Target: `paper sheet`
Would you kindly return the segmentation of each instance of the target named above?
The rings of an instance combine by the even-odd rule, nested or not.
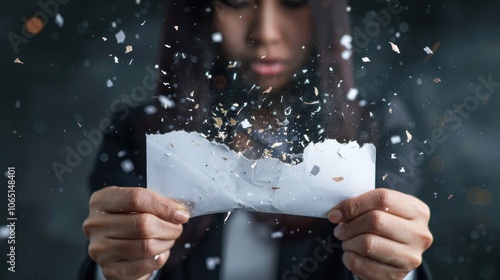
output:
[[[322,143],[310,144],[305,149],[302,162],[295,165],[287,164],[275,159],[250,160],[229,149],[227,146],[209,141],[199,134],[177,131],[161,135],[147,135],[147,176],[148,188],[183,204],[189,211],[192,217],[208,214],[224,212],[239,208],[260,212],[277,213],[326,218],[328,213],[336,204],[374,189],[375,179],[375,147],[371,144],[366,144],[361,147],[355,142],[340,144],[334,140],[326,140]]]

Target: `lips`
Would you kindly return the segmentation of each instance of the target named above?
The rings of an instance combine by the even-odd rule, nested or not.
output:
[[[281,74],[286,70],[286,66],[284,62],[285,61],[274,59],[259,59],[251,62],[250,67],[252,71],[258,75],[263,76],[276,76]]]

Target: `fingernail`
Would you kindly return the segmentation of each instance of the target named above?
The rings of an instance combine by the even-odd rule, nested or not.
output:
[[[342,214],[340,210],[332,210],[329,214],[328,219],[333,223],[339,223],[342,219]]]
[[[184,223],[188,221],[190,217],[189,213],[186,210],[182,209],[177,209],[174,215],[174,220],[179,223]]]

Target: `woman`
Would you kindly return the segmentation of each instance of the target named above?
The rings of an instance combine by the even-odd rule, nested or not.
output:
[[[417,198],[393,190],[378,189],[336,205],[329,214],[329,220],[293,217],[284,215],[252,214],[240,225],[230,219],[226,227],[220,214],[190,219],[183,206],[139,186],[145,186],[145,133],[164,132],[181,129],[202,132],[251,158],[275,157],[288,162],[296,162],[305,144],[327,138],[382,143],[365,108],[359,106],[359,101],[346,95],[353,85],[350,62],[339,55],[345,50],[339,43],[342,36],[349,33],[345,1],[267,0],[214,0],[167,1],[160,65],[162,76],[160,92],[176,103],[172,109],[159,103],[148,115],[143,108],[135,109],[125,120],[115,119],[112,132],[106,135],[102,149],[110,158],[107,162],[98,161],[91,183],[94,192],[90,200],[90,213],[82,228],[90,240],[89,255],[98,265],[89,260],[82,273],[83,280],[102,273],[108,279],[148,279],[153,276],[162,279],[241,279],[251,273],[250,279],[352,279],[354,274],[361,279],[401,279],[421,265],[423,252],[432,244],[432,236],[428,228],[429,208]],[[260,240],[248,232],[260,227],[268,233],[279,230],[285,234],[282,238]],[[133,172],[123,172],[119,163],[128,158],[135,168]],[[231,260],[252,255],[238,272],[238,263]],[[247,243],[256,244],[234,253],[235,245]],[[425,272],[420,268],[418,278],[425,279]],[[276,142],[285,143],[280,147],[270,148]],[[245,121],[251,125],[244,128],[240,124]]]

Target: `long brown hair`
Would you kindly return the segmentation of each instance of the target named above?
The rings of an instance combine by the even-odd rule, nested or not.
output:
[[[200,131],[204,121],[210,117],[209,113],[211,104],[210,94],[212,85],[209,79],[218,58],[217,50],[211,38],[213,9],[211,0],[185,0],[181,1],[166,1],[165,15],[163,20],[162,37],[160,47],[159,64],[161,80],[158,94],[168,96],[176,105],[171,110],[167,110],[166,123],[169,129],[182,129],[190,131]],[[320,92],[328,94],[322,108],[320,118],[325,125],[325,137],[341,141],[356,140],[363,142],[373,141],[373,125],[366,109],[359,105],[359,98],[351,101],[347,99],[347,93],[354,85],[352,59],[343,59],[340,54],[346,49],[340,44],[341,37],[350,34],[350,23],[346,0],[323,0],[319,1],[310,1],[314,22],[315,45],[317,60],[315,64],[319,75],[318,88]]]

